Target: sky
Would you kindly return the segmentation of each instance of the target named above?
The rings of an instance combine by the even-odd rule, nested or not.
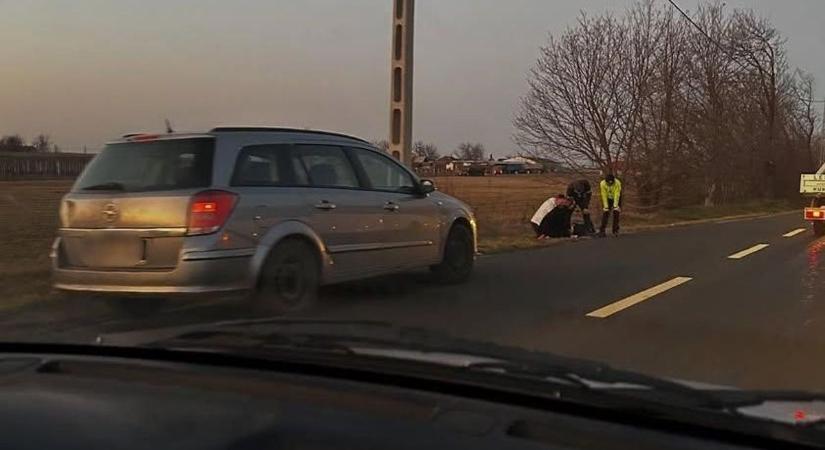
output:
[[[391,0],[0,0],[0,134],[20,133],[27,139],[44,132],[65,150],[99,149],[106,141],[131,131],[162,131],[165,117],[180,131],[204,131],[218,125],[263,125],[305,127],[340,131],[376,141],[388,135],[391,28]],[[413,139],[434,143],[446,154],[463,141],[479,142],[498,157],[517,152],[512,140],[512,117],[526,88],[526,75],[550,33],[556,35],[575,22],[579,12],[622,11],[633,0],[416,0]],[[789,63],[815,74],[820,98],[825,94],[825,26],[825,0],[727,0],[728,7],[748,7],[770,18],[787,39]],[[698,0],[678,0],[683,9],[694,10]]]

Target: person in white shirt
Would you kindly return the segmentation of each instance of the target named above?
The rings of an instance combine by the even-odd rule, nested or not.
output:
[[[549,237],[566,237],[570,236],[570,218],[572,213],[570,200],[563,194],[559,194],[555,196],[548,198],[535,212],[530,221],[536,234],[536,239],[545,239]]]

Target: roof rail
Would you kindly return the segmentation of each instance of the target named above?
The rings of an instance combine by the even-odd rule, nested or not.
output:
[[[368,141],[361,138],[341,133],[318,130],[278,127],[244,127],[216,127],[209,131],[213,133],[218,132],[287,132],[312,134],[333,136],[346,138],[373,145]]]
[[[160,134],[152,133],[130,133],[123,136],[122,139],[130,141],[145,141],[154,140],[160,138],[161,136]]]

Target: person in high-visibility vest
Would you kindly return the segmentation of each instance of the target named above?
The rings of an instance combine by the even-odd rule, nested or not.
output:
[[[612,173],[608,173],[604,180],[600,181],[600,192],[602,201],[603,211],[599,235],[604,237],[607,225],[611,212],[613,216],[612,232],[615,236],[619,233],[619,229],[621,205],[621,197],[622,185],[620,180],[615,177]]]

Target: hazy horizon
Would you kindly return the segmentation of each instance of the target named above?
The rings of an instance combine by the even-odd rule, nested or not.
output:
[[[102,0],[70,2],[48,1],[11,2],[0,0],[0,58],[0,134],[18,133],[29,139],[43,131],[67,152],[98,148],[106,141],[128,131],[160,131],[167,116],[179,131],[203,131],[217,125],[281,125],[342,131],[370,139],[386,138],[388,126],[390,22],[390,0],[347,0],[343,2],[312,0],[269,2],[250,0],[231,2],[185,0],[167,3],[154,0],[109,2]],[[580,12],[622,11],[631,1],[584,0],[578,1],[514,0],[506,3],[493,0],[416,0],[414,139],[435,143],[444,155],[464,141],[480,142],[499,157],[513,152],[511,117],[526,88],[525,77],[550,33],[558,34],[575,20]],[[825,1],[795,1],[796,9],[775,1],[727,1],[728,7],[749,7],[770,18],[787,40],[789,63],[815,75],[820,98],[825,90],[825,61],[817,57],[825,38],[818,19],[825,13]],[[698,1],[679,0],[684,9],[694,9]]]

